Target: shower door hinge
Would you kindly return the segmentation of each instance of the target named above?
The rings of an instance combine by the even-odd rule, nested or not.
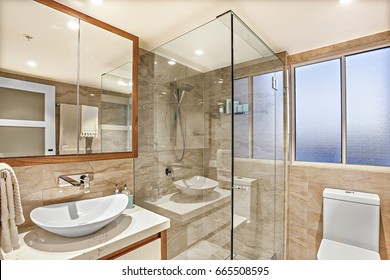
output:
[[[276,77],[272,77],[272,87],[274,90],[278,90],[278,83]]]

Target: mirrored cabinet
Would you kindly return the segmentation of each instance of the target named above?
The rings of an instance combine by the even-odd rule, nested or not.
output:
[[[22,1],[5,0],[0,3],[0,10],[2,21],[0,37],[0,153],[1,161],[9,162],[15,166],[35,164],[132,157],[137,157],[137,93],[138,37],[77,11],[58,2],[50,0]]]

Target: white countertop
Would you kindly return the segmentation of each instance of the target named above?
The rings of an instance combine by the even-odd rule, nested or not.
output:
[[[52,260],[80,259],[87,260],[91,260],[100,258],[126,246],[133,244],[145,238],[170,228],[170,219],[152,212],[136,205],[133,209],[125,209],[118,218],[100,230],[88,236],[75,238],[66,238],[46,231],[37,227],[30,230],[19,235],[21,247],[7,254],[3,253],[4,260]]]

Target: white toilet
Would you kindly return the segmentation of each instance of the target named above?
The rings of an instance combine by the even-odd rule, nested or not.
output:
[[[323,190],[323,237],[317,255],[317,260],[380,260],[379,249],[380,223],[380,197],[376,194],[351,191],[327,188]]]

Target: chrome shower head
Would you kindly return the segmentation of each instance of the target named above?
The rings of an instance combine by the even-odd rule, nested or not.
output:
[[[181,87],[178,90],[178,94],[179,98],[178,103],[181,104],[183,100],[184,96],[186,92],[190,92],[194,87],[193,85],[187,83],[183,83]]]
[[[192,85],[187,83],[183,83],[179,90],[179,93],[188,92],[189,92],[195,87]]]

